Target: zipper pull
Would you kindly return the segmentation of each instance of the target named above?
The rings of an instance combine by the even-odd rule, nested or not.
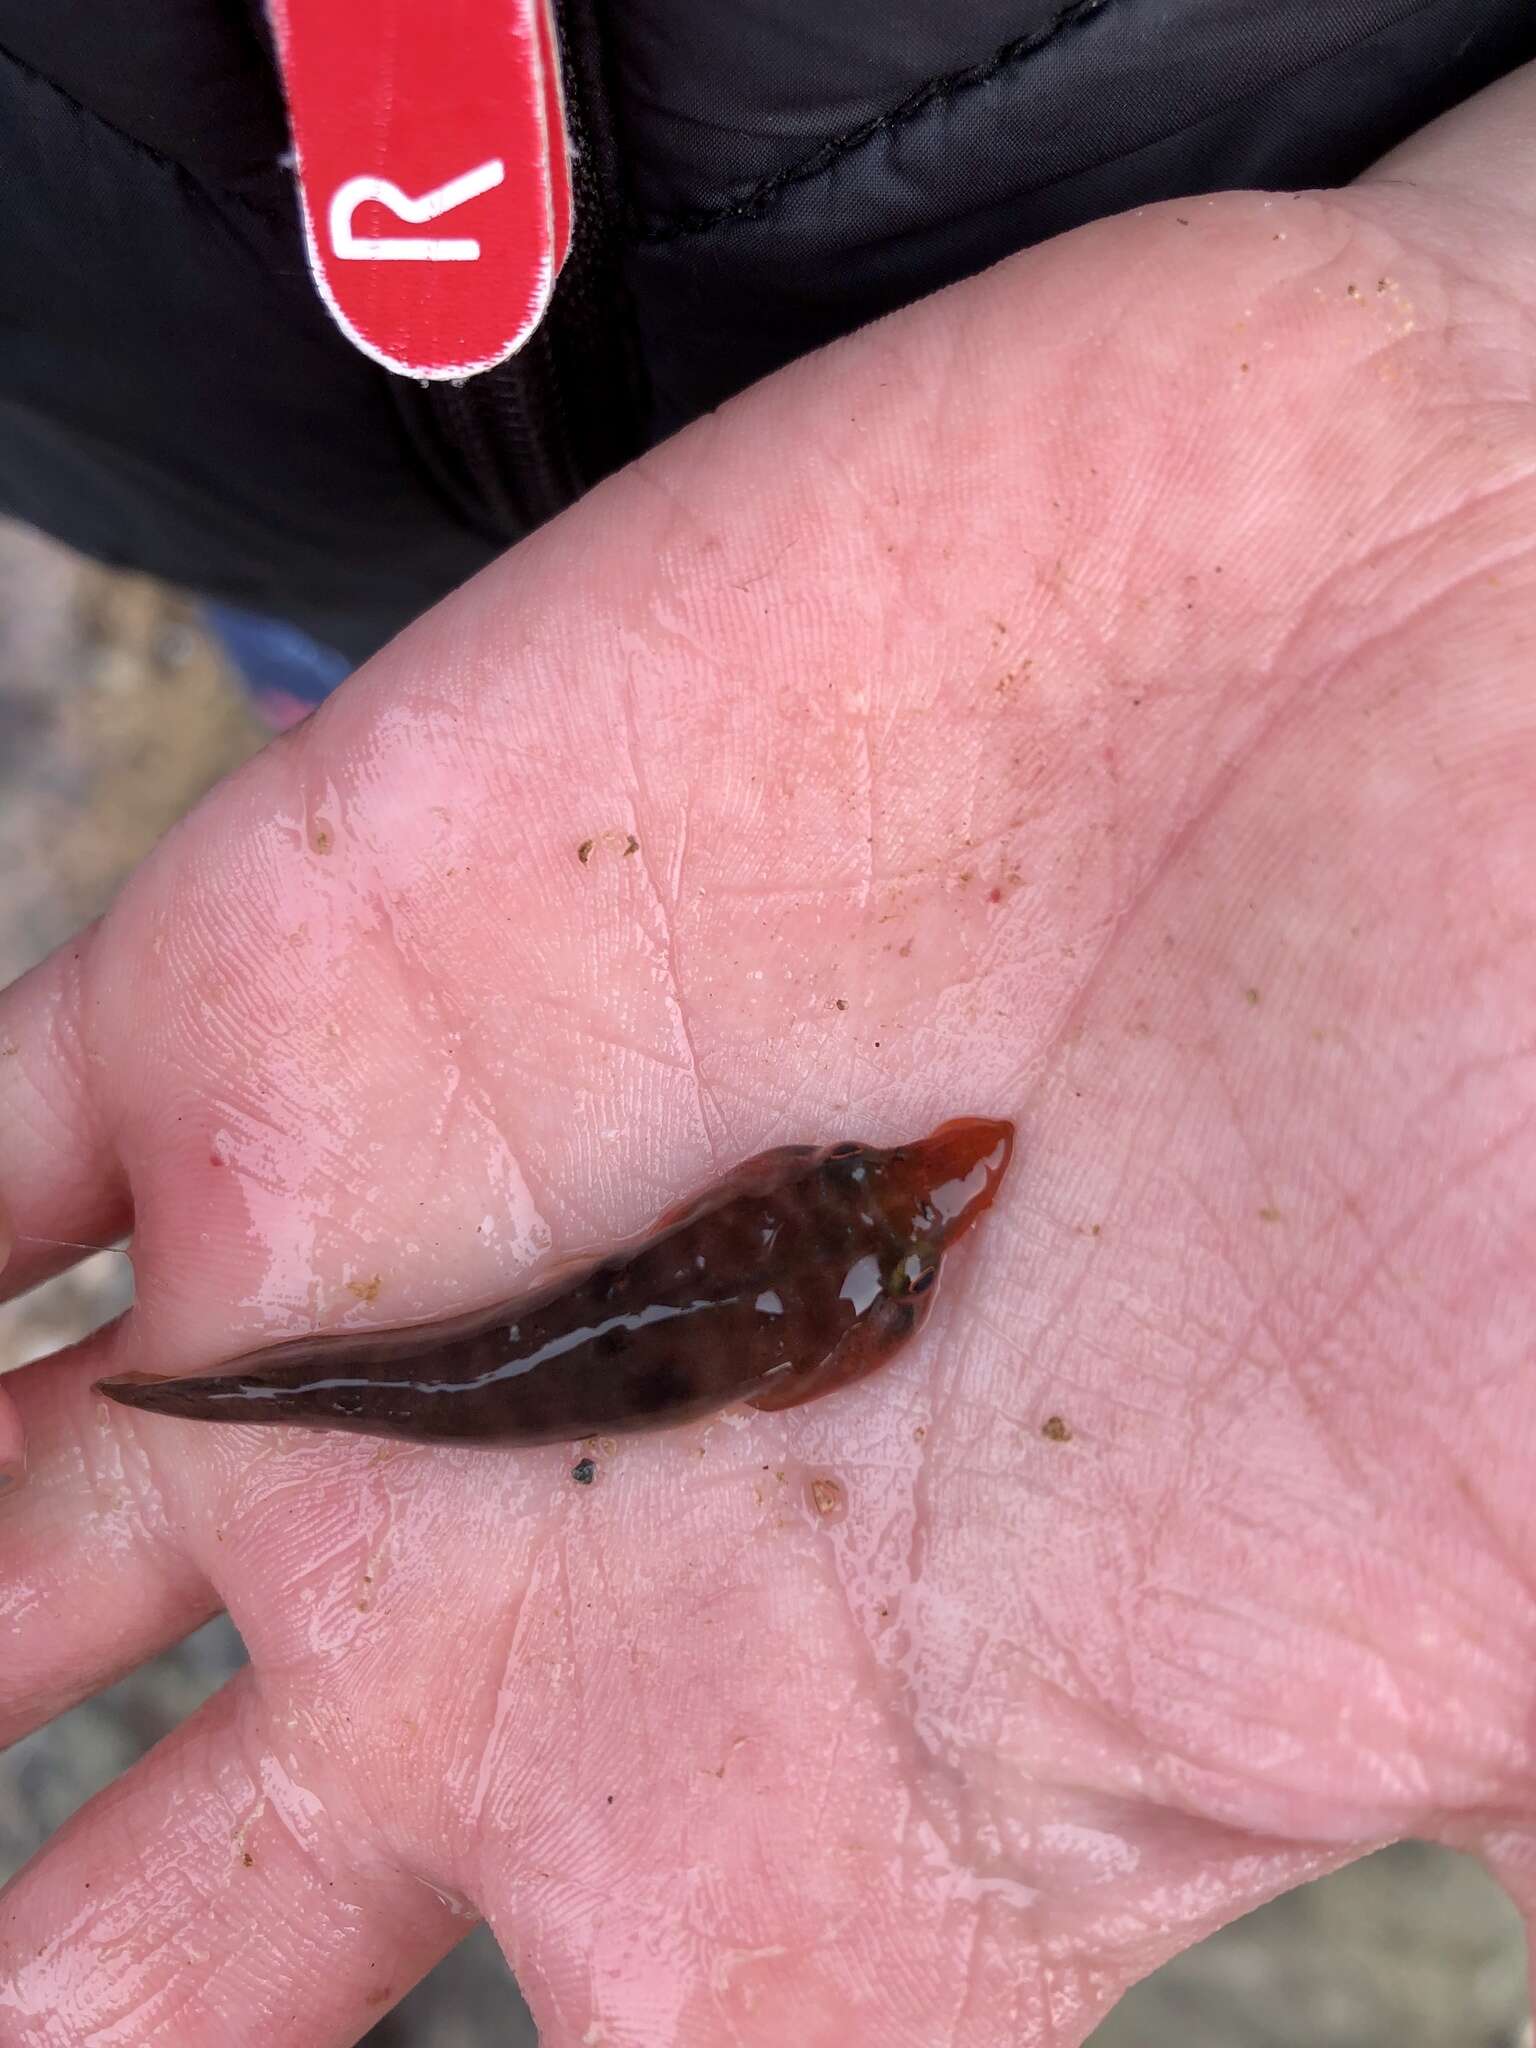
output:
[[[539,326],[569,248],[572,204],[568,141],[551,0],[268,0],[286,100],[310,266],[318,292],[340,329],[371,359],[397,374],[432,381],[470,378],[516,353]]]

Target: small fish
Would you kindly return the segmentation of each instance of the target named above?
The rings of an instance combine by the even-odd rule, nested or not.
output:
[[[666,1215],[628,1246],[526,1295],[470,1314],[400,1328],[306,1337],[247,1354],[212,1376],[170,1378],[134,1374],[97,1382],[98,1392],[156,1414],[232,1422],[289,1422],[420,1441],[529,1445],[674,1426],[743,1400],[762,1410],[788,1409],[870,1374],[922,1325],[933,1304],[944,1253],[992,1203],[1013,1151],[1014,1128],[1007,1121],[967,1118],[947,1122],[922,1141],[885,1149],[853,1143],[783,1147],[757,1155]]]

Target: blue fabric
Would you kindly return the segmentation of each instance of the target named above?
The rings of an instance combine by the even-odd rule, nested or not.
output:
[[[277,690],[313,706],[328,696],[350,672],[353,664],[346,656],[286,622],[218,604],[206,604],[202,611],[208,627],[248,687],[260,697]]]

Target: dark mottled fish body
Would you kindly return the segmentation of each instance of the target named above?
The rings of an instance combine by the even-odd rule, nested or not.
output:
[[[1011,1124],[961,1118],[912,1145],[883,1149],[850,1144],[781,1148],[749,1160],[624,1249],[508,1303],[460,1317],[396,1329],[316,1336],[252,1352],[210,1377],[159,1379],[134,1375],[99,1383],[112,1398],[156,1413],[229,1422],[293,1422],[415,1440],[527,1445],[676,1425],[742,1400],[767,1409],[796,1405],[870,1372],[922,1324],[932,1304],[944,1251],[992,1201],[1011,1154]]]

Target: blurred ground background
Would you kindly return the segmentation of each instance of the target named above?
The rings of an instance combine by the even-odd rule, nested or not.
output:
[[[123,875],[204,789],[262,743],[263,734],[186,601],[144,579],[101,572],[26,531],[0,523],[0,986],[106,906]],[[1292,1893],[1222,1932],[1135,1989],[1094,2037],[1094,2048],[1530,2048],[1524,1949],[1518,1918],[1501,1892],[1469,1861],[1423,1844],[1405,1844]],[[171,1728],[236,1669],[243,1653],[231,1625],[220,1619],[105,1694],[23,1741],[0,1759],[0,1883],[74,1810]],[[534,2034],[498,1953],[481,1929],[367,2037],[369,2048],[529,2048]],[[118,1312],[132,1292],[127,1259],[106,1251],[0,1314],[0,1371],[27,1362]]]

